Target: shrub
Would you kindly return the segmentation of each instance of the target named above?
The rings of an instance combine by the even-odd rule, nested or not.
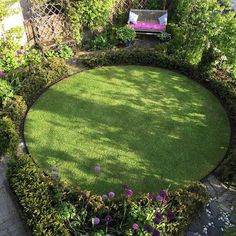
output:
[[[2,117],[1,119],[0,117],[0,156],[6,153],[14,154],[16,151],[18,143],[18,135],[16,131],[15,127],[11,119],[6,117]]]
[[[126,25],[126,26],[118,28],[116,32],[117,38],[117,39],[123,43],[131,42],[135,39],[136,35],[136,33],[134,29]]]
[[[1,106],[3,101],[6,99],[12,98],[13,96],[13,91],[11,86],[6,80],[0,79],[0,106]]]
[[[48,58],[52,58],[56,57],[66,59],[68,59],[72,57],[74,53],[73,52],[72,48],[65,44],[59,44],[59,45],[55,47],[56,48],[50,50],[45,53],[45,54]]]
[[[33,235],[37,236],[46,235],[51,235],[64,236],[69,235],[67,231],[57,217],[56,212],[53,208],[51,202],[50,193],[49,189],[50,189],[49,179],[43,175],[43,173],[35,164],[31,158],[27,154],[19,157],[14,161],[12,161],[9,165],[8,177],[9,183],[18,199],[20,205],[24,216],[26,220],[29,227],[31,228]]]
[[[26,76],[27,76],[22,82],[18,94],[22,96],[28,105],[29,104],[38,96],[38,95],[40,91],[48,85],[53,83],[57,81],[63,77],[68,74],[68,67],[63,59],[55,58],[51,58],[41,64],[38,65],[32,68]]]
[[[3,109],[6,115],[11,118],[12,122],[13,121],[17,128],[19,128],[21,123],[22,122],[25,115],[26,109],[27,111],[27,106],[24,100],[21,96],[15,96],[14,98],[6,100],[3,104]]]

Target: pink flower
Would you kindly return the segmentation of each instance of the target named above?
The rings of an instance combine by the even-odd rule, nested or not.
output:
[[[131,189],[127,189],[125,190],[125,194],[127,197],[131,197],[133,195],[133,191]]]
[[[133,226],[134,231],[137,231],[139,229],[139,225],[136,223],[134,223]]]

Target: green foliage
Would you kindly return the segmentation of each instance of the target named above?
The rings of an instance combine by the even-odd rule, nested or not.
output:
[[[3,101],[13,97],[13,91],[11,86],[6,80],[0,79],[0,107]]]
[[[13,71],[19,68],[22,68],[26,66],[40,63],[41,59],[41,55],[38,51],[34,49],[30,49],[29,47],[21,48],[23,47],[19,45],[19,40],[21,37],[21,31],[19,31],[19,29],[10,30],[6,32],[5,36],[6,36],[5,40],[1,40],[0,43],[0,70],[2,70],[8,73]]]
[[[45,53],[46,57],[51,58],[56,57],[66,59],[68,59],[72,57],[74,53],[73,52],[72,48],[65,44],[60,44],[55,48],[50,50]]]
[[[4,113],[9,117],[10,117],[12,121],[13,121],[17,128],[19,128],[22,121],[25,115],[26,109],[27,111],[27,107],[25,103],[25,102],[21,96],[15,96],[14,98],[4,101],[3,106]]]
[[[30,69],[26,75],[25,74],[26,77],[21,83],[18,93],[20,95],[23,97],[27,104],[30,104],[38,95],[40,91],[48,85],[53,83],[59,80],[63,77],[68,74],[68,67],[63,59],[56,58],[52,58],[48,60],[47,60],[40,64],[36,65]]]
[[[171,5],[170,21],[178,25],[178,31],[170,45],[169,52],[170,53],[181,59],[185,59],[193,64],[197,64],[201,61],[202,53],[210,47],[218,49],[221,53],[227,57],[227,63],[232,74],[235,74],[236,56],[235,50],[236,36],[236,24],[235,19],[236,15],[236,11],[229,11],[229,7],[221,6],[217,0],[210,0],[206,1],[200,0],[175,0]]]
[[[123,43],[131,42],[135,39],[136,35],[136,33],[134,29],[126,25],[126,26],[121,27],[117,29],[116,33],[117,39],[121,41]]]
[[[145,9],[156,10],[166,9],[167,0],[148,0],[145,5]]]
[[[14,153],[15,153],[18,143],[18,135],[16,131],[15,127],[11,119],[6,117],[2,117],[1,119],[0,117],[0,156],[8,152],[12,155]]]
[[[73,31],[74,37],[76,40],[78,44],[80,44],[82,39],[81,32],[82,28],[87,28],[92,31],[99,27],[103,27],[107,25],[109,21],[110,11],[114,3],[114,0],[109,0],[105,1],[99,0],[85,0],[81,1],[77,0],[72,0],[67,10]]]
[[[162,32],[156,36],[158,37],[160,41],[165,42],[170,40],[171,38],[171,34],[166,32]]]
[[[25,155],[19,157],[9,165],[8,178],[10,185],[17,197],[27,223],[32,231],[32,234],[36,236],[45,235],[52,235],[64,236],[69,235],[67,231],[57,217],[56,212],[53,208],[51,203],[52,201],[50,197],[50,180],[44,176],[42,171],[38,168],[30,157]]]
[[[104,33],[103,33],[95,37],[95,39],[90,42],[91,46],[92,49],[97,50],[107,49],[112,47],[112,45],[109,37],[106,32]]]

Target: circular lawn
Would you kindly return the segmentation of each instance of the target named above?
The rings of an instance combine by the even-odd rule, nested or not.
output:
[[[79,73],[68,78],[49,88],[37,101],[30,110],[25,121],[25,139],[29,151],[38,165],[48,173],[52,173],[51,168],[56,166],[62,179],[76,187],[80,187],[100,194],[112,191],[120,191],[122,184],[127,184],[136,192],[156,192],[162,188],[174,188],[202,178],[212,171],[223,158],[228,146],[230,137],[230,128],[227,116],[222,106],[213,94],[200,85],[182,75],[170,71],[152,67],[130,66],[115,66],[113,67],[104,67]],[[102,168],[99,175],[94,174],[94,168],[97,164]]]

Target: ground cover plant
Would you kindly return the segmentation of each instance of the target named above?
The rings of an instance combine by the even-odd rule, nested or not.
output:
[[[126,66],[122,67],[107,67],[83,72],[53,86],[35,103],[28,113],[25,125],[25,137],[29,152],[33,155],[36,161],[46,172],[50,171],[52,166],[59,166],[62,179],[75,186],[79,185],[83,189],[102,194],[106,188],[120,191],[120,184],[125,183],[132,187],[136,193],[155,191],[163,188],[180,186],[202,178],[213,169],[223,157],[228,147],[230,130],[226,114],[222,106],[212,94],[195,82],[173,72],[149,67]],[[99,180],[93,174],[93,169],[96,164],[103,170]]]

